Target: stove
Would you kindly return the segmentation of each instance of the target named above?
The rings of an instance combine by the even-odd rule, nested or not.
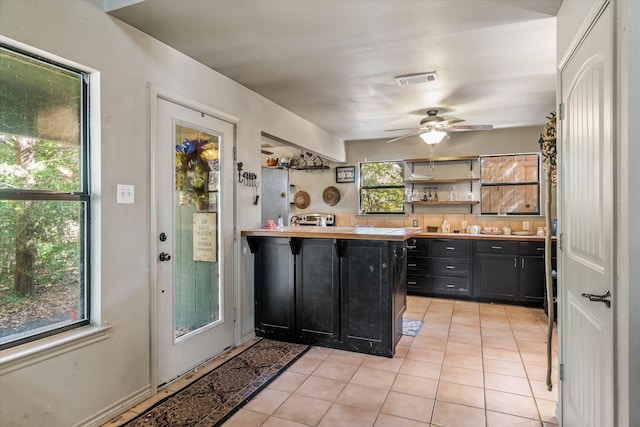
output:
[[[335,217],[333,214],[315,213],[307,213],[309,214],[293,215],[291,218],[291,225],[310,226],[320,226],[323,218],[326,226],[335,226]]]

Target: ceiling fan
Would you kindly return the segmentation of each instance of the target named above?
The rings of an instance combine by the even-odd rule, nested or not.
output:
[[[418,135],[426,143],[430,145],[437,144],[448,138],[448,134],[444,130],[489,130],[494,127],[491,125],[465,125],[457,124],[464,121],[463,119],[455,118],[446,119],[438,114],[438,109],[430,109],[426,111],[427,116],[422,119],[418,128],[393,129],[388,131],[412,130],[412,132],[387,141],[387,143],[394,142],[412,136]]]

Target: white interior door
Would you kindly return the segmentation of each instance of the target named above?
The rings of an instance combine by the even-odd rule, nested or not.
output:
[[[156,249],[157,271],[156,305],[157,347],[157,384],[168,382],[208,359],[220,353],[233,344],[233,171],[233,125],[208,115],[159,98],[157,104],[156,183],[157,223]]]
[[[560,290],[561,294],[560,329],[560,361],[563,374],[560,385],[561,389],[562,425],[572,427],[613,426],[613,361],[613,312],[615,308],[614,272],[615,249],[614,240],[614,199],[615,183],[613,174],[612,87],[613,44],[611,6],[598,12],[575,51],[561,68],[561,97],[565,117],[561,120],[560,181],[561,188],[560,223],[562,246],[560,253]],[[611,307],[600,299],[607,291],[614,295]]]

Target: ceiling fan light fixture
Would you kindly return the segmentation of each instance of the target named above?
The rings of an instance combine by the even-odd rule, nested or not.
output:
[[[418,136],[427,144],[432,145],[438,144],[448,138],[447,132],[433,130],[426,132],[422,133]]]

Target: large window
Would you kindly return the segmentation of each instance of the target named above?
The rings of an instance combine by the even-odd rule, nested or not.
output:
[[[401,161],[379,161],[377,162],[363,162],[359,164],[360,214],[366,214],[389,213],[404,213],[404,163]]]
[[[90,194],[89,189],[87,125],[88,121],[88,87],[86,74],[0,45],[0,350],[89,323],[88,255]]]

